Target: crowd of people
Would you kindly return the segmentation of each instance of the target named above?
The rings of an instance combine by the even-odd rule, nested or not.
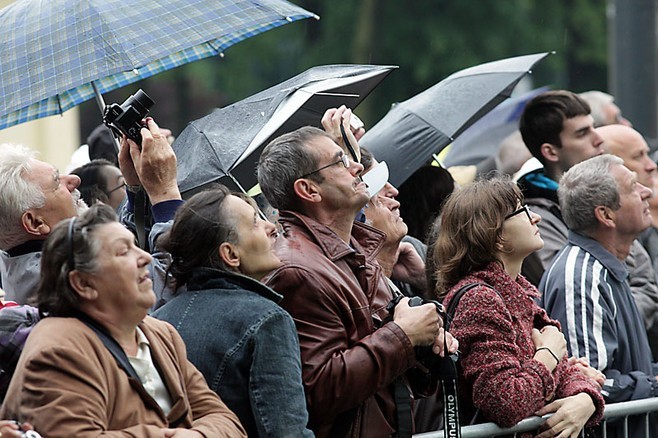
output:
[[[351,109],[329,108],[316,127],[303,127],[275,138],[261,152],[256,171],[263,197],[276,212],[276,224],[265,219],[253,199],[215,183],[184,200],[177,186],[177,161],[166,132],[149,117],[144,122],[141,145],[123,136],[117,157],[95,158],[64,175],[23,146],[0,144],[0,278],[6,295],[0,303],[0,437],[34,430],[48,437],[92,436],[201,437],[240,436],[401,437],[442,428],[440,374],[420,356],[421,351],[447,363],[457,363],[461,424],[493,421],[506,428],[529,416],[552,414],[538,430],[522,436],[575,436],[601,422],[605,404],[658,396],[658,369],[652,333],[658,331],[658,217],[651,214],[658,206],[652,195],[658,179],[646,142],[603,93],[578,94],[562,90],[541,93],[528,102],[521,116],[518,134],[537,164],[513,182],[512,169],[480,176],[476,181],[457,185],[448,171],[429,162],[398,189],[386,181],[388,165],[357,145],[365,130],[350,128]],[[630,420],[630,436],[643,437],[643,422]],[[149,200],[148,223],[144,226],[139,196]],[[611,424],[607,436],[622,434],[622,425]],[[452,309],[448,318],[439,303]]]

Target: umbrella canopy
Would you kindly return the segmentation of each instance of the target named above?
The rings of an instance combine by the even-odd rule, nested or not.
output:
[[[286,81],[229,106],[215,110],[211,114],[190,123],[177,138],[173,145],[178,161],[178,181],[181,192],[186,193],[223,177],[228,176],[239,189],[249,188],[256,184],[255,167],[262,149],[269,141],[279,135],[307,125],[320,126],[321,118],[327,109],[344,105],[354,109],[396,66],[355,65],[327,65],[314,67]]]
[[[514,96],[503,102],[467,129],[457,138],[451,144],[442,162],[445,167],[460,165],[475,165],[496,154],[501,143],[504,139],[518,129],[519,119],[527,102],[537,95],[548,90],[548,87],[541,87],[519,95]]]
[[[272,28],[304,18],[317,16],[284,0],[20,0],[0,10],[0,110],[0,129],[42,117],[61,113],[91,98],[180,65],[214,55],[221,55],[226,48],[242,40]]]
[[[449,144],[467,128],[508,97],[518,82],[537,62],[546,57],[549,53],[541,53],[500,60],[472,67],[455,73],[432,87],[409,99],[393,106],[383,119],[370,129],[361,140],[360,144],[372,152],[378,160],[383,160],[389,163],[390,179],[391,184],[400,185],[416,170]]]

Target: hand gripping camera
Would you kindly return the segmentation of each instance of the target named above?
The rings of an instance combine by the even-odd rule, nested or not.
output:
[[[445,359],[455,362],[457,356],[444,358],[436,354],[432,351],[432,346],[418,346],[414,348],[417,362],[427,369],[428,373],[435,377],[442,377],[445,373]],[[417,295],[409,299],[408,306],[415,307],[429,303],[434,304],[440,317],[444,322],[443,326],[446,327],[446,314],[443,305],[436,301],[432,300],[425,300]],[[404,296],[401,294],[393,298],[386,308],[392,321],[394,310],[397,305]]]
[[[154,103],[145,92],[140,89],[135,94],[130,96],[125,102],[120,105],[116,103],[106,106],[102,121],[119,137],[122,132],[129,138],[133,140],[141,148],[142,138],[140,132],[143,125],[142,120],[146,117]]]

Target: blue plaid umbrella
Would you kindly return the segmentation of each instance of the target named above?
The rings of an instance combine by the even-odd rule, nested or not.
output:
[[[301,19],[317,16],[284,0],[20,0],[0,11],[0,129],[42,117],[61,113],[95,96],[102,102],[101,94],[190,62],[215,55],[222,55],[224,50],[237,42],[275,27]]]

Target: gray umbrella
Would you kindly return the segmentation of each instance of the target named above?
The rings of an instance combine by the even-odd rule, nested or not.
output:
[[[178,181],[181,192],[188,195],[207,184],[225,177],[237,188],[242,190],[251,188],[257,182],[255,168],[261,150],[272,138],[306,125],[319,126],[322,116],[326,109],[343,105],[354,109],[396,66],[350,65],[328,65],[314,67],[284,82],[229,106],[214,110],[211,114],[189,123],[173,144],[178,160]]]
[[[396,105],[375,125],[361,139],[360,144],[372,152],[378,160],[389,162],[390,182],[399,186],[415,171],[450,143],[466,129],[509,96],[518,82],[538,62],[550,53],[542,53],[505,59],[476,66],[455,73],[437,84],[417,95]]]

